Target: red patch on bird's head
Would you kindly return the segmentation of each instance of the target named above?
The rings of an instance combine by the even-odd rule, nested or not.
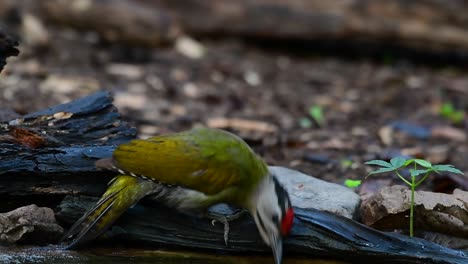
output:
[[[281,231],[283,236],[285,236],[289,234],[293,224],[294,216],[294,212],[292,207],[288,208],[283,218],[281,225]]]

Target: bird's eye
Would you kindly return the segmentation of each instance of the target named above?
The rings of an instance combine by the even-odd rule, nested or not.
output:
[[[279,216],[276,214],[275,213],[272,217],[272,221],[277,224],[279,224]]]

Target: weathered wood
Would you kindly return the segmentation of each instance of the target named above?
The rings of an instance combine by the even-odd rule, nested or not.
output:
[[[461,251],[452,250],[424,240],[377,231],[347,218],[337,216],[333,214],[312,209],[307,210],[296,208],[296,216],[293,230],[290,236],[285,242],[285,255],[323,257],[363,263],[466,263],[467,255]],[[247,253],[270,253],[271,249],[264,245],[258,233],[251,217],[247,215],[230,223],[229,247],[224,246],[223,231],[223,224],[212,225],[211,220],[185,215],[165,207],[143,202],[143,205],[136,205],[121,217],[111,230],[100,241],[130,242],[134,244],[160,246],[187,247],[193,249],[207,249],[219,251]],[[70,224],[77,220],[81,215],[98,200],[94,198],[76,198],[68,197],[58,207],[58,219]]]
[[[0,28],[0,72],[1,72],[6,63],[6,59],[11,56],[16,56],[20,52],[15,48],[18,44],[18,42],[9,36],[3,31]]]
[[[26,204],[32,201],[40,205],[47,206],[50,201],[46,197],[60,200],[67,194],[83,194],[99,196],[112,176],[107,172],[98,171],[93,164],[97,159],[110,156],[116,145],[130,140],[136,136],[136,130],[120,120],[120,115],[112,104],[111,95],[107,92],[99,92],[66,104],[60,105],[0,124],[0,201],[10,205],[1,207],[1,211],[7,211]]]

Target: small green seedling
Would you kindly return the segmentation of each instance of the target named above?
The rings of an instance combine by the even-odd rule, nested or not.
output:
[[[320,106],[315,105],[315,106],[310,107],[309,111],[309,115],[311,116],[313,120],[315,120],[317,124],[321,127],[324,125],[325,120],[323,112],[323,108]]]
[[[356,180],[346,179],[344,183],[348,188],[355,188],[361,185],[362,181],[360,180]]]
[[[462,122],[464,118],[464,112],[455,109],[452,103],[444,103],[441,107],[439,111],[440,113],[440,115],[449,120],[453,123],[456,124],[458,124]]]
[[[317,105],[309,108],[309,115],[308,117],[304,117],[299,120],[299,123],[300,127],[304,128],[308,128],[312,127],[313,123],[312,123],[311,119],[320,127],[324,126],[325,120],[322,107]]]
[[[381,173],[388,172],[394,172],[403,182],[411,187],[410,214],[410,236],[413,237],[414,207],[414,196],[415,188],[419,186],[424,180],[426,180],[430,173],[434,172],[439,174],[442,172],[448,172],[460,174],[464,174],[460,170],[449,164],[441,165],[433,165],[429,162],[425,160],[419,159],[407,159],[403,157],[394,157],[389,162],[382,160],[372,160],[364,163],[370,165],[376,165],[382,167],[378,169],[369,173],[368,176]],[[401,175],[398,170],[406,167],[413,164],[413,168],[409,169],[411,178],[412,179],[408,180]],[[419,175],[423,175],[423,178],[417,179]]]

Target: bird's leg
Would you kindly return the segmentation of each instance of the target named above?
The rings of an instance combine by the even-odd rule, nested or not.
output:
[[[245,213],[249,212],[247,210],[243,209],[238,209],[232,213],[228,215],[211,211],[207,211],[205,216],[210,219],[212,219],[212,225],[214,225],[216,221],[217,222],[224,224],[224,239],[226,247],[228,247],[229,226],[229,222],[233,221],[242,217]]]

